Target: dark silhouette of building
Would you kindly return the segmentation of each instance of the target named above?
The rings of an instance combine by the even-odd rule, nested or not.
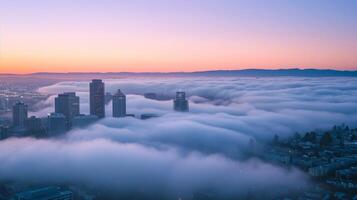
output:
[[[113,102],[112,100],[113,108],[113,117],[126,117],[126,97],[124,93],[119,89],[118,89],[117,93],[113,95]]]
[[[68,93],[59,94],[58,97],[55,98],[55,112],[63,114],[67,119],[71,119],[76,116],[80,114],[80,101],[78,96],[76,96],[76,93],[72,92],[66,92]]]
[[[38,137],[42,137],[46,136],[46,129],[44,125],[43,127],[42,119],[40,118],[34,117],[36,116],[30,116],[26,121],[26,128],[27,134],[33,136]]]
[[[13,126],[16,127],[24,128],[25,127],[25,123],[28,117],[28,106],[25,104],[21,102],[17,102],[19,103],[14,104],[12,112],[13,118]]]
[[[188,102],[186,98],[185,92],[176,92],[176,96],[174,100],[174,109],[175,111],[184,112],[188,112],[189,110],[189,106]]]
[[[26,129],[30,130],[31,131],[37,131],[41,129],[42,125],[41,118],[38,118],[34,116],[32,116],[26,120]]]
[[[146,120],[147,119],[159,117],[159,115],[151,113],[144,113],[146,114],[141,114],[140,119],[142,120]]]
[[[67,121],[66,118],[63,114],[59,113],[52,113],[48,116],[47,121],[47,126],[49,135],[55,135],[63,133],[67,131],[68,129]]]
[[[10,128],[9,126],[1,125],[0,126],[0,140],[5,139],[9,136],[9,132]]]
[[[104,118],[105,116],[105,89],[104,82],[101,81],[103,80],[95,79],[90,83],[90,114],[98,116],[98,118]]]
[[[71,123],[72,127],[84,127],[89,125],[93,123],[97,120],[98,120],[98,116],[94,115],[82,115],[84,114],[76,116],[71,120]]]

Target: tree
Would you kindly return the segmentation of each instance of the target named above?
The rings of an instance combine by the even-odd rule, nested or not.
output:
[[[332,138],[331,134],[329,132],[325,132],[320,141],[320,145],[323,146],[327,146],[331,144],[333,139]]]
[[[308,142],[312,142],[312,143],[316,142],[316,133],[314,132],[310,132],[312,133],[308,132],[304,135],[303,140],[303,141]]]
[[[294,139],[296,140],[300,140],[301,139],[301,135],[300,134],[296,132],[294,135]]]
[[[345,131],[349,131],[350,130],[348,125],[347,127],[346,125],[345,130]]]
[[[311,138],[310,137],[310,142],[314,143],[315,141],[316,143],[316,133],[315,132],[311,132],[310,136]]]
[[[302,139],[302,140],[306,142],[310,140],[310,133],[308,132],[306,132]]]

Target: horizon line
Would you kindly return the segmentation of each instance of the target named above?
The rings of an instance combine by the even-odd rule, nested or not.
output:
[[[275,69],[261,68],[246,68],[244,69],[221,69],[190,71],[176,71],[166,72],[162,71],[162,72],[157,71],[153,72],[145,71],[140,72],[120,71],[113,71],[101,72],[97,71],[93,72],[80,71],[54,72],[44,71],[25,73],[0,73],[1,76],[8,75],[21,75],[25,76],[27,75],[48,74],[121,74],[119,73],[126,74],[187,74],[194,73],[215,72],[230,72],[247,71],[251,70],[270,71],[286,71],[291,70],[306,71],[310,70],[319,71],[325,71],[346,72],[357,72],[357,69],[350,70],[348,69],[343,69],[323,68],[325,69],[317,68],[279,68]]]

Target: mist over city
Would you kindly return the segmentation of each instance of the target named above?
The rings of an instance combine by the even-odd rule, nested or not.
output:
[[[0,141],[0,176],[2,181],[37,186],[51,185],[74,188],[94,198],[116,199],[120,197],[126,199],[189,199],[204,198],[244,199],[279,198],[283,196],[296,196],[315,187],[316,182],[303,165],[293,164],[293,159],[299,160],[298,156],[284,155],[285,149],[300,149],[295,147],[286,147],[286,143],[298,135],[302,138],[312,130],[319,136],[335,127],[351,125],[351,135],[355,135],[353,124],[357,121],[357,102],[354,97],[357,92],[357,80],[352,77],[322,77],[318,78],[298,77],[204,77],[200,76],[182,77],[161,76],[154,79],[147,77],[129,77],[113,79],[93,80],[91,84],[98,82],[103,88],[101,101],[103,105],[104,115],[99,117],[93,114],[96,110],[91,109],[91,97],[96,91],[90,92],[90,81],[64,81],[37,88],[34,92],[45,98],[32,105],[36,110],[28,111],[28,120],[24,125],[25,129],[13,129],[15,136]],[[55,103],[76,96],[73,106],[77,109],[69,108],[71,112],[64,110],[68,104]],[[311,145],[314,143],[301,139],[300,145]],[[36,120],[41,121],[36,128]],[[346,135],[346,146],[349,141]],[[183,98],[176,96],[184,94]]]
[[[0,200],[314,200],[357,200],[357,1],[326,0],[82,0],[0,0]]]

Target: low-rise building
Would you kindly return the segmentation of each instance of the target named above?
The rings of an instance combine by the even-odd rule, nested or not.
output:
[[[84,127],[89,125],[93,123],[98,120],[98,116],[94,115],[82,115],[84,114],[76,116],[71,120],[71,124],[73,128],[80,127]]]

